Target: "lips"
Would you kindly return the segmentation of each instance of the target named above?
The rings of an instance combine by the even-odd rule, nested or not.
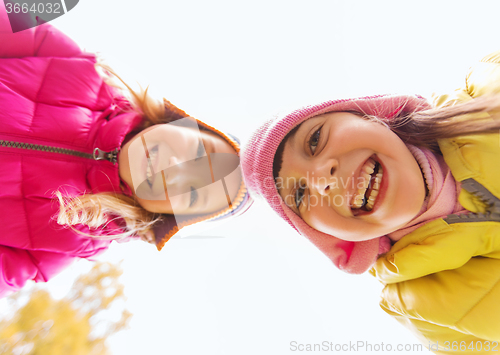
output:
[[[381,164],[372,156],[364,163],[360,170],[361,170],[358,180],[356,193],[354,193],[351,203],[351,209],[354,215],[356,215],[373,210],[379,198],[384,172]]]

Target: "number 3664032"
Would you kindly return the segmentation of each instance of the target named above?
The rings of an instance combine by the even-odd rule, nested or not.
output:
[[[7,13],[29,13],[27,12],[43,14],[44,13],[50,14],[51,13],[61,13],[61,5],[59,2],[53,3],[47,2],[49,3],[35,3],[31,4],[25,3],[14,3],[6,2],[5,4]]]

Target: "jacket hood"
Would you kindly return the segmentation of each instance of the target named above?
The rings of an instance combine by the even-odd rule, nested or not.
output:
[[[325,113],[347,111],[370,115],[389,120],[399,115],[431,108],[424,98],[418,96],[398,95],[382,95],[377,96],[329,101],[314,105],[304,107],[282,117],[272,119],[264,123],[252,136],[242,153],[242,168],[245,181],[250,192],[265,199],[276,213],[287,222],[298,232],[306,237],[322,251],[334,264],[338,268],[348,273],[361,274],[371,267],[379,255],[388,251],[391,245],[388,237],[384,236],[376,239],[358,242],[344,241],[316,230],[308,225],[285,204],[276,188],[273,175],[273,163],[276,152],[281,142],[291,130],[308,119]]]

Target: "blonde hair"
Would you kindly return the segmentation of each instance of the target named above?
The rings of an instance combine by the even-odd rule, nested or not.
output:
[[[53,193],[59,202],[60,207],[57,219],[57,223],[71,228],[76,232],[83,235],[100,239],[121,239],[133,236],[137,236],[150,243],[154,243],[154,235],[152,228],[155,223],[160,220],[160,216],[141,207],[135,199],[121,194],[109,192],[66,197],[59,191]],[[135,91],[120,78],[109,66],[98,62],[96,69],[108,85],[121,89],[124,95],[130,102],[134,111],[139,112],[144,119],[139,127],[140,131],[155,124],[168,123],[180,118],[188,116],[185,112],[179,109],[166,100],[162,101],[153,99],[148,93],[148,88]],[[103,228],[113,219],[122,219],[125,225],[123,229],[107,236],[102,236],[85,233],[73,227],[78,224],[86,225],[90,228]],[[118,79],[123,86],[119,85],[113,78]]]
[[[59,201],[60,209],[57,218],[57,224],[68,226],[80,234],[91,237],[102,239],[121,239],[132,236],[137,236],[146,241],[151,243],[155,240],[151,227],[160,219],[154,214],[144,209],[132,198],[124,195],[107,193],[87,194],[75,197],[64,197],[60,191],[56,191],[55,195]],[[97,228],[104,227],[116,218],[120,218],[124,221],[125,227],[125,232],[118,230],[115,234],[98,236],[77,230],[73,226],[78,224],[82,224],[92,228]]]

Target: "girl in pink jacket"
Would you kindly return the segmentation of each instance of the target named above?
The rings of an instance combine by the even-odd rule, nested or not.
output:
[[[241,178],[238,155],[239,147],[237,140],[198,120],[192,118],[166,100],[159,104],[143,93],[131,92],[131,100],[126,99],[119,89],[110,86],[96,70],[96,57],[92,54],[83,52],[72,40],[47,23],[13,34],[3,2],[0,2],[0,126],[0,223],[2,230],[0,237],[0,298],[23,287],[28,279],[44,283],[77,258],[90,258],[105,250],[113,239],[141,238],[155,244],[159,250],[181,228],[198,222],[215,220],[242,213],[251,203]]]

